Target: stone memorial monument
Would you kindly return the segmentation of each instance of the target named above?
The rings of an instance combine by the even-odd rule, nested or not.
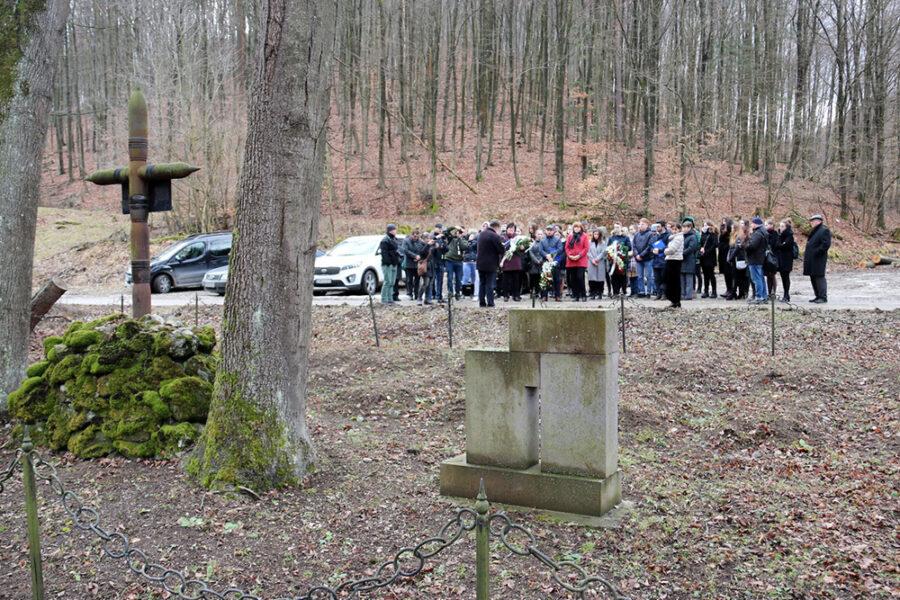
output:
[[[465,358],[466,411],[466,453],[443,462],[440,469],[441,495],[474,498],[482,478],[493,502],[600,517],[621,501],[620,474],[617,464],[618,375],[617,314],[615,310],[551,309],[514,309],[509,311],[509,349],[468,349]]]

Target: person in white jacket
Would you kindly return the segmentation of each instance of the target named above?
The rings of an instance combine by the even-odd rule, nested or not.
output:
[[[666,297],[671,303],[670,308],[681,308],[681,269],[683,257],[684,237],[684,230],[690,228],[683,224],[680,231],[674,224],[670,229],[670,235],[668,244],[664,250],[666,263],[665,274],[665,281]]]

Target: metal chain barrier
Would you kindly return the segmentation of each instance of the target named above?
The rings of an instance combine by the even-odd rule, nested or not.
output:
[[[491,536],[499,539],[506,548],[515,555],[523,557],[531,556],[550,569],[553,580],[563,588],[575,594],[583,600],[590,591],[605,592],[605,597],[615,600],[629,600],[620,594],[614,585],[605,579],[596,575],[589,575],[586,570],[573,560],[556,561],[537,547],[535,535],[523,526],[515,523],[502,511],[489,516],[489,528]],[[524,538],[518,544],[513,537],[518,536]]]
[[[22,450],[18,448],[12,460],[6,468],[0,472],[0,494],[5,490],[4,483],[14,476],[17,470],[21,470],[21,462]]]
[[[102,542],[101,547],[103,555],[115,560],[125,560],[129,570],[150,583],[161,587],[178,598],[185,600],[262,600],[257,596],[232,587],[219,593],[200,580],[187,578],[181,573],[150,561],[145,552],[132,546],[129,537],[122,533],[108,531],[102,527],[99,510],[85,504],[75,493],[67,490],[58,476],[56,468],[35,451],[34,469],[36,477],[47,482],[78,530],[93,532]],[[478,515],[473,509],[460,508],[435,536],[425,538],[416,545],[402,548],[390,559],[381,564],[373,576],[347,581],[334,588],[323,586],[312,587],[305,595],[294,598],[281,598],[275,600],[337,600],[342,594],[349,593],[354,595],[390,586],[402,579],[410,579],[422,572],[428,559],[435,557],[459,540],[464,534],[475,529]],[[18,462],[18,453],[16,459],[0,477],[0,482],[12,476]]]
[[[100,524],[100,516],[97,509],[85,505],[77,495],[67,490],[59,478],[55,467],[40,454],[34,451],[34,471],[37,478],[45,481],[59,498],[64,509],[77,529],[90,532],[102,540],[101,548],[104,555],[115,560],[125,560],[129,570],[152,584],[162,587],[168,592],[184,600],[262,600],[258,597],[233,588],[220,593],[209,588],[205,582],[194,579],[189,579],[179,572],[167,568],[157,563],[150,562],[144,552],[131,546],[130,539],[123,533],[106,531]]]
[[[436,536],[427,538],[414,547],[405,547],[398,551],[393,558],[383,563],[372,577],[347,581],[334,588],[323,586],[313,588],[305,595],[295,600],[335,600],[344,592],[356,594],[390,586],[402,578],[413,578],[424,569],[426,560],[437,555],[455,543],[465,533],[475,529],[478,515],[473,509],[463,508],[457,510],[455,516],[446,523]]]

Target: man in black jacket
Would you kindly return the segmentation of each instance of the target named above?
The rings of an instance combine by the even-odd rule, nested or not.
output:
[[[832,241],[832,235],[829,229],[824,226],[824,217],[818,213],[808,219],[812,228],[804,251],[803,264],[803,274],[809,276],[815,297],[809,301],[819,304],[827,303],[827,284],[825,276],[829,249]]]
[[[766,302],[768,295],[766,280],[763,269],[766,257],[766,251],[768,244],[768,235],[762,219],[757,216],[751,222],[751,226],[753,230],[748,243],[747,250],[747,260],[749,267],[749,272],[755,288],[755,299],[748,301],[752,304],[760,304]]]
[[[380,243],[379,248],[381,255],[382,268],[384,280],[381,292],[381,300],[382,304],[394,304],[394,288],[396,281],[397,271],[401,262],[395,239],[397,227],[393,224],[389,224],[386,229],[386,234]]]
[[[476,266],[479,278],[479,307],[494,307],[494,291],[499,264],[505,251],[502,241],[497,232],[500,226],[500,222],[495,220],[490,223],[488,228],[483,231],[478,235]]]
[[[420,277],[418,274],[418,262],[425,252],[426,248],[425,244],[420,238],[420,233],[418,229],[414,229],[409,237],[405,238],[400,250],[403,261],[403,268],[406,274],[406,283],[407,295],[410,300],[419,300],[420,291]]]

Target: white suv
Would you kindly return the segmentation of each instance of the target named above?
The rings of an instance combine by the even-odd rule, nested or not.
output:
[[[314,278],[314,294],[321,294],[331,291],[358,291],[374,295],[378,290],[384,279],[381,264],[381,258],[379,248],[383,235],[370,235],[366,236],[356,236],[347,238],[328,250],[325,255],[315,259]],[[397,236],[398,242],[402,240],[404,236]]]

